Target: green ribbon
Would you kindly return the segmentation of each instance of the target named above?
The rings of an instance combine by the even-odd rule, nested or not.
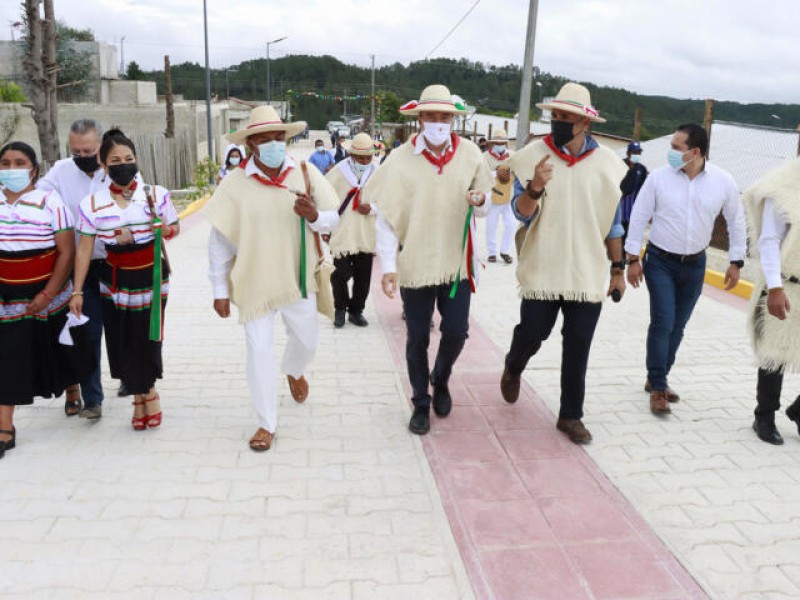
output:
[[[154,254],[153,267],[153,278],[152,295],[150,313],[149,340],[154,341],[162,341],[162,229],[162,222],[160,218],[155,217],[153,222],[154,230],[154,241],[153,250]]]
[[[302,216],[300,220],[301,230],[301,238],[300,261],[300,286],[301,296],[303,299],[307,298],[307,292],[306,271],[307,267],[306,248],[306,233],[305,220]]]
[[[449,294],[450,299],[453,299],[456,295],[458,286],[460,282],[461,265],[464,261],[464,255],[466,247],[473,210],[474,206],[470,205],[467,214],[465,222],[462,240],[462,250],[460,263],[456,278],[454,281]],[[466,265],[469,273],[470,265]]]

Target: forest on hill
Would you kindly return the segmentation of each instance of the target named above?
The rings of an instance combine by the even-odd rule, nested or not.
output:
[[[375,70],[376,91],[383,121],[398,121],[397,106],[417,97],[422,88],[431,83],[443,83],[482,113],[513,117],[517,110],[522,69],[516,65],[496,66],[462,59],[437,58],[403,65],[396,63]],[[294,118],[308,121],[312,129],[322,129],[327,121],[339,119],[342,114],[365,114],[370,109],[371,69],[346,64],[331,56],[291,55],[270,60],[273,100],[291,99]],[[662,96],[649,96],[614,87],[598,86],[590,82],[581,82],[590,89],[593,102],[608,122],[595,128],[599,131],[626,136],[632,135],[635,107],[643,109],[642,140],[670,133],[680,122],[703,122],[704,99],[679,99]],[[213,69],[211,73],[212,95],[221,99],[231,96],[247,100],[266,100],[266,62],[264,58],[243,62],[225,69]],[[800,105],[774,104],[745,104],[717,99],[714,119],[763,126],[795,127],[800,121]],[[197,101],[206,97],[204,67],[196,63],[182,63],[171,67],[172,92]],[[532,105],[542,97],[555,95],[566,78],[534,68],[534,81]],[[127,78],[157,81],[159,95],[164,93],[164,70],[142,71],[133,61],[128,67]]]

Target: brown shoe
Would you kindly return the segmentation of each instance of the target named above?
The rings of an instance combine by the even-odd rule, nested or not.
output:
[[[677,402],[681,399],[678,393],[677,393],[668,386],[667,386],[665,391],[667,396],[667,400],[670,402]],[[646,380],[644,387],[644,391],[648,393],[652,392],[649,380]]]
[[[269,450],[275,435],[263,428],[259,428],[251,438],[249,441],[249,445],[250,449],[257,452],[261,452]]]
[[[521,376],[512,374],[505,368],[501,378],[500,387],[502,396],[507,403],[514,403],[518,400],[521,382]]]
[[[587,430],[580,419],[567,419],[559,418],[555,427],[560,431],[566,434],[571,441],[576,444],[585,444],[592,441],[592,436],[588,429]]]
[[[301,374],[300,378],[296,379],[289,375],[286,376],[289,384],[291,395],[296,402],[301,403],[305,401],[308,395],[309,387],[307,380]]]
[[[662,390],[653,390],[650,394],[650,409],[652,413],[658,415],[667,414],[671,412],[666,391]]]

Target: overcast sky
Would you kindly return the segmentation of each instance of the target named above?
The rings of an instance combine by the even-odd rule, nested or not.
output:
[[[772,0],[762,3],[738,0],[540,0],[534,63],[543,70],[582,81],[625,88],[639,93],[748,102],[800,103],[797,38],[800,27],[800,3],[796,0]],[[208,0],[210,63],[216,68],[265,55],[265,41],[289,36],[269,49],[272,58],[293,54],[332,54],[344,62],[367,66],[373,53],[378,65],[423,60],[473,4],[475,0],[227,0]],[[125,61],[135,60],[145,69],[162,68],[164,54],[169,54],[173,65],[185,61],[204,62],[202,0],[54,0],[57,17],[76,27],[93,29],[98,39],[117,44],[123,35]],[[495,65],[522,64],[529,1],[525,0],[481,0],[472,12],[432,56],[462,57]],[[19,19],[19,2],[2,0],[0,40],[11,37],[10,21]]]

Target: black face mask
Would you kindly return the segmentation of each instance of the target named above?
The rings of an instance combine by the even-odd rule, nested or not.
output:
[[[108,174],[114,183],[122,187],[127,186],[135,177],[138,172],[138,165],[135,163],[125,163],[123,164],[116,164],[108,167]]]
[[[573,130],[573,126],[572,122],[552,120],[551,123],[551,132],[554,145],[558,147],[563,147],[575,137]]]
[[[96,154],[91,156],[74,156],[73,160],[78,168],[83,172],[89,174],[93,174],[100,167],[97,156]]]

